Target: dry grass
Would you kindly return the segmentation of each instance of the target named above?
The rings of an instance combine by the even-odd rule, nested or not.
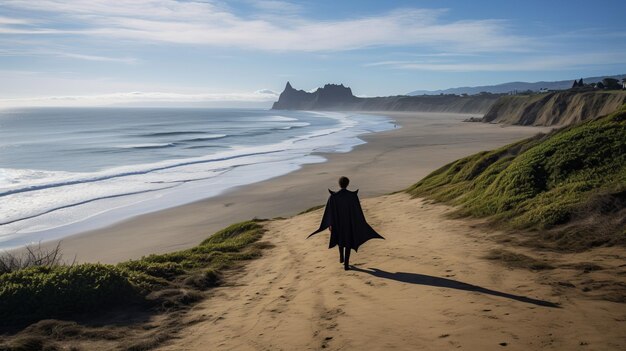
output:
[[[48,249],[42,247],[40,243],[36,245],[29,245],[25,247],[25,249],[19,252],[12,252],[6,251],[0,255],[0,275],[32,267],[51,267],[61,265],[63,257],[60,247],[61,243],[59,242],[55,247]]]

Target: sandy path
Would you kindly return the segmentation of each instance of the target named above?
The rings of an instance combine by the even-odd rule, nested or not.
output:
[[[481,257],[490,249],[498,246],[472,225],[473,221],[448,219],[443,215],[451,209],[445,206],[426,204],[421,199],[410,199],[403,193],[364,200],[363,205],[369,221],[387,240],[370,241],[351,259],[356,270],[344,273],[336,251],[327,249],[327,233],[304,241],[306,234],[316,228],[321,215],[318,211],[288,219],[269,222],[264,239],[275,245],[261,258],[250,263],[232,279],[233,284],[214,290],[214,296],[194,308],[187,318],[205,320],[184,330],[178,338],[163,346],[161,350],[443,350],[451,349],[482,350],[626,350],[626,305],[584,298],[574,293],[562,295],[551,285],[539,283],[538,273],[520,269],[509,269]]]

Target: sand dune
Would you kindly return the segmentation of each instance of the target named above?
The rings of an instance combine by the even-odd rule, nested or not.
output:
[[[556,276],[548,271],[540,273],[522,269],[511,269],[483,258],[490,249],[501,247],[480,228],[480,220],[452,220],[445,216],[452,208],[426,203],[420,199],[410,199],[405,193],[365,199],[362,204],[371,225],[386,237],[386,241],[374,240],[366,243],[352,259],[354,270],[345,272],[339,263],[337,250],[327,250],[327,234],[304,239],[317,225],[321,215],[320,210],[288,219],[268,222],[264,240],[276,246],[229,278],[230,284],[214,290],[213,296],[195,307],[186,318],[199,322],[184,330],[174,339],[163,346],[160,350],[441,350],[454,349],[479,350],[621,350],[626,348],[626,306],[622,304],[595,299],[562,282],[574,281],[585,274],[586,279],[600,273],[582,273],[576,270],[560,269]],[[542,253],[543,258],[557,264],[592,258],[609,272],[621,272],[621,284],[626,283],[622,264],[626,253],[623,249],[607,248],[592,253],[570,254]]]

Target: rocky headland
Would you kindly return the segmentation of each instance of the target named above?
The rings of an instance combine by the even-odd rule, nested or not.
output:
[[[308,92],[294,89],[288,81],[278,100],[274,103],[272,109],[279,110],[324,110],[347,111],[407,111],[430,112],[466,113],[479,114],[486,113],[502,94],[482,94],[469,96],[449,95],[437,95],[409,96],[403,95],[383,97],[360,97],[354,96],[351,89],[341,84],[327,84],[313,92]]]

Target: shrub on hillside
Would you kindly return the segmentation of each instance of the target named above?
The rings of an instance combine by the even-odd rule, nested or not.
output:
[[[0,320],[2,324],[9,322],[20,322],[53,317],[61,317],[80,312],[91,312],[114,306],[136,302],[139,294],[124,272],[114,266],[99,264],[81,264],[72,266],[40,267],[33,267],[6,274],[0,275]]]
[[[194,248],[162,255],[151,255],[138,260],[123,262],[117,265],[93,264],[81,264],[66,266],[57,264],[29,267],[0,275],[0,326],[5,327],[28,323],[42,319],[67,317],[79,313],[88,313],[146,301],[170,308],[183,304],[188,304],[198,300],[201,296],[200,292],[192,289],[202,290],[217,285],[220,279],[220,270],[229,267],[236,261],[257,257],[260,248],[247,246],[258,240],[263,232],[262,226],[253,221],[235,224],[218,232]]]
[[[625,201],[620,200],[626,189],[626,105],[621,109],[608,116],[565,128],[552,133],[531,138],[488,152],[484,152],[464,158],[442,167],[411,187],[406,191],[415,196],[424,196],[460,206],[459,215],[490,216],[494,222],[514,228],[545,230],[578,220],[582,225],[568,229],[567,240],[560,241],[561,248],[578,249],[603,244],[626,243],[621,233],[626,224],[623,219],[626,211]]]
[[[262,233],[262,226],[252,220],[247,222],[237,223],[215,233],[196,247],[186,250],[166,254],[152,255],[142,258],[142,261],[146,263],[159,263],[163,264],[174,263],[178,264],[185,269],[192,269],[200,267],[209,266],[216,269],[221,269],[227,266],[233,261],[252,258],[254,257],[254,253],[242,253],[238,252],[243,248],[259,239]]]

